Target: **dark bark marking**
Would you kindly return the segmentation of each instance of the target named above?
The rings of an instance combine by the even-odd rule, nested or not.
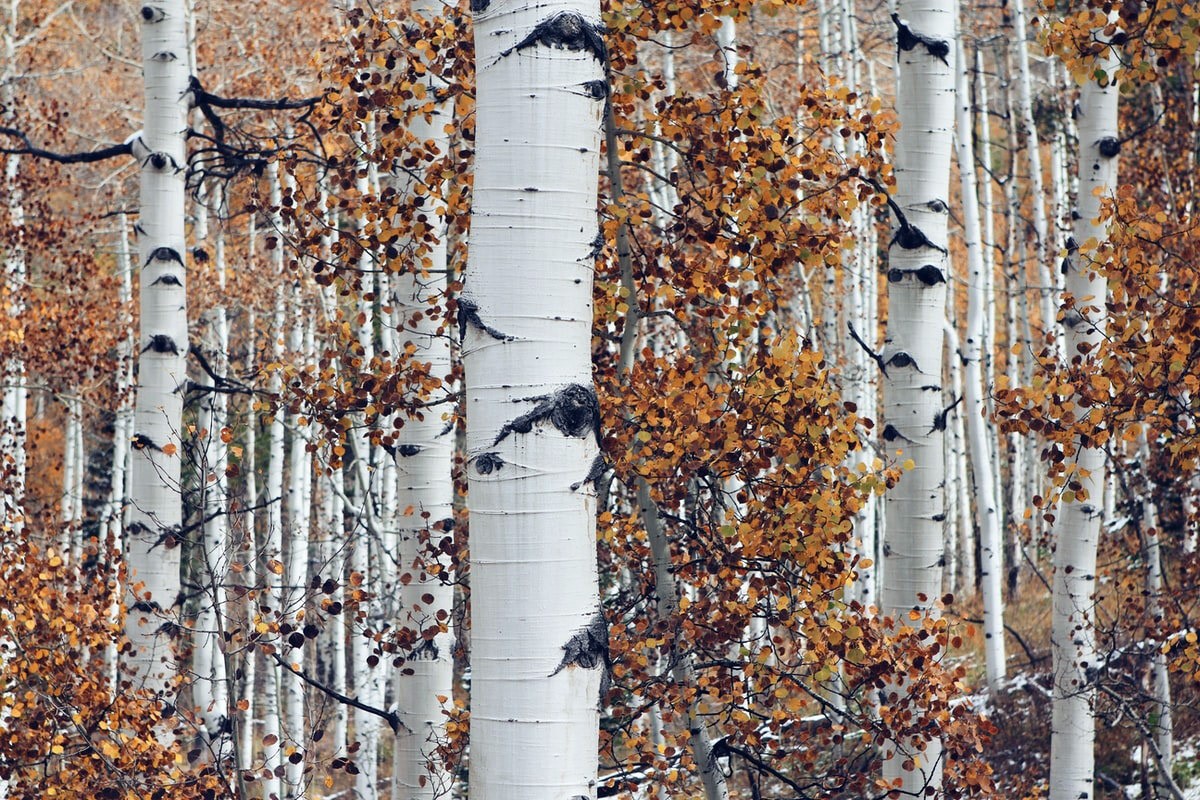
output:
[[[158,334],[151,336],[149,343],[143,348],[142,352],[152,351],[158,353],[166,353],[178,355],[180,351],[177,345],[170,336],[163,334]]]
[[[151,283],[151,285],[156,285],[160,284],[170,286],[182,286],[182,283],[177,276],[170,274],[166,274],[161,276]]]
[[[139,600],[134,603],[131,610],[146,613],[157,613],[161,611],[161,606],[155,602],[148,600]]]
[[[481,454],[474,459],[477,473],[482,475],[486,475],[503,468],[505,463],[498,453],[492,452],[486,452]]]
[[[935,417],[931,431],[944,431],[946,428],[947,419],[950,412],[964,399],[961,395],[947,406]]]
[[[1115,157],[1119,154],[1121,147],[1121,141],[1112,136],[1099,139],[1096,144],[1100,155],[1106,158],[1111,158]]]
[[[457,302],[457,312],[460,335],[460,341],[464,340],[466,328],[470,325],[499,341],[512,341],[514,337],[509,336],[486,324],[481,319],[478,305],[469,299],[460,297]]]
[[[608,59],[606,46],[601,35],[602,29],[586,20],[580,14],[570,11],[562,11],[538,24],[531,33],[512,48],[503,52],[502,57],[538,45],[575,51],[590,52],[601,64],[606,64]]]
[[[147,5],[141,7],[140,13],[144,21],[149,22],[158,22],[165,19],[165,14],[160,8]]]
[[[141,433],[137,433],[132,437],[131,442],[132,447],[136,450],[148,448],[161,452],[161,447],[154,442],[151,438],[146,435]]]
[[[913,366],[916,367],[916,362],[909,354],[903,351],[899,351],[892,356],[886,363],[890,366],[902,368]]]
[[[470,5],[470,9],[473,14],[481,13],[487,10],[490,5],[490,0],[471,0]]]
[[[894,13],[890,16],[897,28],[897,43],[899,51],[911,51],[919,44],[925,48],[929,55],[939,59],[948,66],[948,57],[950,50],[949,42],[924,35],[912,30],[905,21],[900,18],[898,14]]]
[[[435,642],[430,639],[425,639],[418,645],[413,650],[406,660],[426,660],[435,661],[439,656],[439,650]]]
[[[591,482],[598,488],[599,480],[607,470],[609,465],[603,453],[601,453],[596,456],[591,465],[588,472],[582,480],[571,485],[570,487],[572,491],[576,491],[586,483]]]
[[[423,449],[422,447],[412,444],[401,444],[396,450],[397,454],[402,457],[411,457],[420,453]]]
[[[943,271],[935,265],[928,264],[914,270],[905,270],[897,268],[893,268],[888,271],[888,280],[892,283],[897,283],[903,280],[906,275],[914,275],[923,285],[932,286],[946,281]]]
[[[537,401],[535,408],[505,424],[492,444],[497,445],[512,433],[530,433],[534,425],[547,419],[566,436],[582,438],[589,432],[593,432],[599,444],[600,438],[598,401],[594,389],[577,384],[571,384],[550,395],[526,398],[522,401]]]
[[[143,266],[148,266],[153,261],[172,261],[184,266],[184,262],[179,252],[172,248],[164,246],[156,248],[152,251],[147,260]]]
[[[590,250],[587,258],[594,260],[600,256],[603,250],[605,243],[603,232],[598,230],[596,235],[592,241]]]
[[[912,442],[912,440],[902,434],[891,424],[887,424],[882,432],[882,436],[885,441],[889,443],[897,439],[901,439],[907,442]]]
[[[609,87],[607,82],[603,80],[594,80],[582,83],[585,95],[595,100],[603,100],[607,99],[609,91]]]
[[[932,211],[936,213],[948,213],[949,208],[946,202],[940,199],[934,199],[927,202],[925,206]]]
[[[550,675],[554,676],[569,666],[576,666],[586,669],[603,668],[600,692],[601,701],[606,695],[611,685],[611,662],[609,654],[609,640],[607,623],[601,611],[597,611],[589,623],[572,636],[562,647],[564,655],[560,663]]]

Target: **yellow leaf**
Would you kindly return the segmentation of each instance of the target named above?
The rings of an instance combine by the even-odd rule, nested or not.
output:
[[[168,443],[162,447],[162,451],[165,455],[169,456],[173,456],[177,451],[177,446],[173,443]]]

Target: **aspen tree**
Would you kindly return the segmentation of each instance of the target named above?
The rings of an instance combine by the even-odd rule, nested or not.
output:
[[[186,240],[184,226],[187,111],[189,102],[185,9],[183,0],[158,0],[141,7],[145,100],[144,128],[133,149],[141,165],[141,207],[139,219],[140,279],[140,320],[138,380],[129,486],[130,521],[126,530],[128,583],[126,633],[133,647],[126,664],[132,685],[167,694],[176,669],[172,646],[173,631],[178,630],[180,549],[176,540],[182,520],[180,497],[180,445],[182,406],[188,344],[185,284]]]
[[[1060,511],[1054,558],[1052,644],[1054,682],[1052,719],[1050,800],[1073,800],[1093,792],[1094,768],[1096,682],[1099,666],[1095,637],[1096,563],[1106,459],[1102,448],[1078,441],[1074,464]],[[1081,89],[1079,104],[1078,216],[1073,243],[1069,243],[1066,272],[1063,357],[1069,366],[1079,369],[1091,363],[1105,334],[1106,279],[1091,260],[1107,236],[1107,224],[1100,220],[1102,198],[1113,196],[1116,187],[1119,149],[1117,71],[1120,65],[1107,36],[1097,32],[1105,47]]]
[[[549,800],[594,795],[597,770],[598,704],[606,684],[608,628],[599,606],[595,542],[595,495],[592,483],[598,462],[599,410],[591,374],[592,289],[601,120],[608,92],[599,5],[595,0],[557,0],[539,5],[523,0],[475,0],[473,5],[477,81],[476,148],[470,251],[459,308],[465,373],[472,588],[472,679],[470,796],[476,800]]]
[[[937,614],[936,603],[942,592],[943,524],[946,503],[943,443],[946,415],[940,383],[944,343],[943,326],[947,278],[949,274],[947,229],[950,165],[954,117],[955,5],[947,0],[931,2],[902,2],[895,17],[899,58],[896,101],[901,125],[895,144],[896,189],[891,205],[896,225],[889,249],[888,291],[889,314],[882,360],[884,393],[884,441],[908,468],[895,488],[885,496],[886,518],[881,612],[898,627],[907,624],[915,612],[917,625]],[[941,745],[937,739],[922,743],[901,740],[892,743],[892,756],[884,761],[884,779],[915,795],[941,791]],[[902,695],[905,687],[900,682],[888,691]]]
[[[957,156],[961,185],[964,237],[967,249],[967,328],[961,355],[964,372],[965,412],[974,482],[976,518],[980,533],[980,573],[984,605],[985,666],[989,688],[995,693],[1005,674],[1006,664],[1003,621],[1001,515],[995,499],[995,487],[991,470],[994,462],[986,416],[985,394],[990,394],[991,386],[985,386],[982,366],[986,316],[989,306],[975,168],[973,116],[967,78],[969,67],[960,41],[958,45],[957,96]]]

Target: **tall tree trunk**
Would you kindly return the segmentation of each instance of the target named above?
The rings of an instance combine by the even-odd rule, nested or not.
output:
[[[202,399],[198,419],[201,439],[196,446],[201,458],[197,471],[201,485],[201,506],[203,515],[201,561],[198,574],[202,582],[193,648],[193,669],[196,675],[193,694],[214,759],[218,764],[232,755],[228,711],[228,693],[223,632],[226,625],[226,587],[229,570],[227,448],[226,434],[228,397],[224,392],[211,391]],[[223,301],[225,289],[225,247],[223,230],[218,229],[214,239],[212,261],[217,285],[217,302],[206,314],[206,340],[203,344],[207,361],[217,375],[226,375],[229,365],[227,320]],[[213,190],[210,209],[213,217],[219,213],[223,195],[219,186]],[[199,223],[195,234],[198,241],[203,239]]]
[[[128,578],[126,633],[133,647],[126,664],[132,684],[165,694],[176,669],[172,643],[173,631],[179,630],[180,549],[176,540],[182,521],[180,489],[180,440],[188,342],[184,263],[187,253],[184,223],[188,78],[184,0],[162,0],[142,7],[145,108],[143,133],[135,151],[141,165],[139,366],[129,492],[130,511],[126,559]]]
[[[592,287],[601,119],[607,93],[599,4],[593,0],[555,0],[540,5],[525,0],[476,0],[474,5],[477,76],[476,152],[470,252],[459,309],[464,336],[472,587],[472,687],[470,795],[475,800],[555,800],[594,793],[597,774],[598,708],[607,666],[607,624],[599,607],[595,538],[595,493],[590,478],[598,460],[598,407],[591,374]]]
[[[1074,800],[1093,791],[1097,660],[1094,615],[1097,547],[1101,520],[1100,508],[1105,474],[1105,456],[1102,448],[1077,443],[1074,471],[1068,476],[1068,487],[1075,495],[1062,503],[1054,562],[1052,644],[1054,681],[1053,694],[1050,800]],[[1114,194],[1117,179],[1118,93],[1114,73],[1119,64],[1109,48],[1096,66],[1104,82],[1094,78],[1082,86],[1079,104],[1079,217],[1074,228],[1077,243],[1102,243],[1107,237],[1107,224],[1099,221],[1101,200]],[[1093,267],[1090,251],[1072,248],[1068,257],[1065,297],[1074,304],[1064,315],[1065,340],[1064,357],[1068,364],[1085,372],[1105,334],[1106,278]]]
[[[941,384],[946,283],[949,276],[947,228],[950,166],[954,117],[955,7],[951,0],[899,3],[898,20],[899,58],[897,104],[901,126],[895,145],[896,228],[889,251],[889,311],[884,353],[884,436],[891,454],[901,450],[901,459],[913,463],[885,499],[887,516],[881,610],[897,626],[904,625],[913,611],[922,616],[937,614],[935,603],[941,595],[945,501],[943,442],[945,414]],[[895,755],[884,762],[884,780],[899,781],[901,791],[917,794],[941,791],[941,744],[935,739],[923,745],[910,741],[894,741]]]
[[[1001,517],[995,498],[992,445],[984,396],[991,393],[991,385],[985,385],[982,367],[985,321],[990,305],[986,292],[987,286],[975,169],[973,116],[967,77],[969,66],[959,41],[957,83],[957,152],[963,202],[964,237],[967,250],[968,295],[967,328],[963,350],[965,414],[975,489],[975,508],[980,540],[980,568],[984,609],[985,662],[988,685],[994,694],[1005,674],[1006,662],[1003,622]]]
[[[453,537],[453,463],[455,439],[450,389],[451,357],[449,316],[445,313],[448,229],[444,217],[436,219],[435,242],[419,243],[412,249],[416,257],[408,272],[393,277],[393,305],[398,341],[397,353],[407,353],[408,363],[428,376],[423,387],[405,397],[412,410],[406,411],[395,447],[398,482],[397,511],[400,614],[397,627],[412,629],[419,637],[402,669],[393,673],[395,698],[404,725],[395,742],[392,800],[431,800],[449,793],[452,777],[436,757],[436,748],[445,735],[445,711],[453,694],[452,576],[436,557],[443,538]],[[428,118],[419,108],[411,114],[409,128],[417,142],[431,143],[439,157],[449,153],[448,104],[435,105]],[[431,21],[439,14],[440,4],[415,2],[413,11]],[[410,196],[417,186],[401,187]]]

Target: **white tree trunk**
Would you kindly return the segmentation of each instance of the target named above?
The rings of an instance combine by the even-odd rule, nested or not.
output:
[[[947,228],[950,166],[954,117],[955,6],[950,0],[899,4],[899,58],[897,104],[901,126],[895,146],[896,204],[901,212],[889,252],[889,313],[884,352],[884,436],[891,456],[900,451],[900,460],[914,462],[885,500],[887,517],[881,611],[898,626],[907,624],[911,610],[923,616],[935,614],[942,587],[945,480],[943,445],[945,414],[941,384],[946,283],[949,277]],[[941,791],[941,744],[933,739],[920,750],[915,742],[893,741],[894,756],[884,761],[884,780],[900,782],[902,792]]]
[[[969,68],[960,40],[958,77],[957,152],[963,202],[962,212],[967,258],[968,307],[966,336],[961,353],[964,366],[964,408],[974,481],[975,510],[980,540],[980,572],[984,609],[985,664],[988,684],[994,695],[1005,674],[1006,662],[1003,622],[1001,515],[995,499],[992,442],[984,396],[991,393],[992,386],[984,384],[982,364],[986,334],[985,321],[992,303],[986,292],[988,282],[984,260],[974,156],[973,119],[967,73]]]
[[[145,109],[143,133],[135,153],[141,162],[139,367],[129,491],[130,517],[126,532],[128,581],[126,633],[133,647],[126,664],[133,685],[164,693],[176,670],[171,638],[178,623],[180,580],[178,534],[181,523],[180,446],[182,405],[188,347],[184,260],[187,253],[184,222],[188,77],[184,3],[180,0],[161,0],[142,8]]]
[[[453,536],[453,481],[454,431],[449,380],[451,371],[451,329],[445,309],[448,229],[442,217],[436,223],[436,242],[416,244],[411,270],[393,277],[393,305],[399,352],[407,353],[409,362],[428,374],[427,388],[412,393],[405,399],[420,411],[405,414],[394,451],[398,480],[398,569],[400,606],[399,629],[409,628],[420,635],[403,668],[393,673],[395,699],[404,727],[396,737],[392,787],[392,800],[432,800],[450,793],[451,777],[434,753],[445,734],[445,713],[453,694],[453,633],[450,629],[453,595],[452,576],[436,557],[441,539]],[[417,110],[408,125],[416,141],[431,143],[439,155],[448,153],[450,145],[446,124],[449,110],[445,103],[435,106],[428,119]],[[414,3],[413,11],[431,20],[440,12],[440,4]],[[416,187],[402,186],[409,195]]]
[[[288,487],[285,495],[287,544],[284,574],[284,593],[281,599],[281,609],[290,625],[302,629],[305,592],[308,581],[308,553],[311,500],[310,486],[311,464],[306,441],[300,431],[297,416],[289,414],[292,430],[289,443]],[[290,669],[283,673],[283,729],[286,741],[287,761],[285,765],[285,798],[297,800],[304,797],[304,750],[307,740],[304,684],[302,678]],[[286,282],[292,286],[291,310],[292,320],[289,348],[291,355],[303,363],[312,363],[311,354],[305,352],[305,318],[301,279],[289,276]],[[306,640],[299,648],[285,644],[282,656],[296,669],[304,670]]]
[[[1051,242],[1045,208],[1045,197],[1039,136],[1033,114],[1033,101],[1025,13],[1024,0],[1014,0],[1013,18],[1014,24],[1014,40],[1012,44],[1016,56],[1018,70],[1017,79],[1019,94],[1021,125],[1026,132],[1025,152],[1029,173],[1032,219],[1035,236],[1035,247],[1043,331],[1054,331],[1056,327],[1056,310],[1054,296],[1055,283],[1049,250]]]
[[[523,0],[475,0],[474,9],[477,75],[476,154],[470,252],[459,309],[464,334],[472,589],[472,694],[470,795],[475,800],[549,800],[594,795],[597,774],[598,704],[607,666],[607,624],[599,607],[595,541],[595,495],[591,480],[598,457],[598,408],[591,375],[592,285],[601,120],[607,92],[599,6],[594,0],[557,0],[539,5]]]
[[[1105,464],[1103,449],[1079,443],[1075,459],[1076,469],[1067,480],[1076,485],[1074,498],[1065,498],[1060,510],[1058,539],[1054,559],[1052,646],[1054,676],[1052,726],[1050,800],[1074,800],[1093,791],[1094,772],[1096,652],[1094,618],[1096,560]],[[1104,87],[1095,79],[1083,85],[1080,96],[1078,218],[1074,235],[1081,248],[1069,252],[1065,294],[1075,302],[1064,318],[1065,337],[1064,358],[1069,362],[1089,362],[1105,333],[1106,279],[1093,268],[1090,260],[1093,249],[1107,238],[1107,225],[1099,222],[1101,198],[1114,194],[1117,176],[1118,94],[1115,78],[1116,59],[1109,53],[1096,64],[1108,77]]]
[[[201,483],[202,508],[205,521],[202,530],[201,562],[197,573],[202,584],[193,648],[194,700],[206,729],[207,743],[217,764],[233,754],[228,724],[228,692],[223,633],[226,625],[226,585],[229,574],[228,499],[228,481],[226,475],[228,448],[224,432],[227,425],[228,394],[214,391],[203,397],[198,417],[201,439],[196,448],[201,457],[197,472]],[[225,246],[223,230],[218,229],[214,239],[212,260],[217,286],[217,303],[206,313],[207,335],[204,347],[208,363],[218,375],[225,376],[229,365],[227,320],[223,299],[225,291]],[[223,193],[217,187],[211,196],[211,209],[214,214],[220,211]],[[202,235],[197,224],[196,238],[201,241]]]
[[[265,501],[267,509],[265,547],[261,557],[266,568],[266,605],[282,619],[285,599],[283,556],[283,508],[285,445],[285,425],[282,408],[272,416],[268,431],[268,463]],[[281,213],[282,195],[278,162],[273,160],[266,166],[270,197],[270,229],[277,242],[271,252],[271,271],[278,282],[275,292],[272,323],[270,329],[272,359],[277,365],[282,364],[285,353],[286,297]],[[264,662],[266,683],[262,713],[265,768],[272,774],[264,782],[264,794],[283,798],[281,777],[275,772],[282,763],[282,668],[269,657]],[[284,383],[277,368],[271,372],[269,388],[272,395],[281,397]]]

